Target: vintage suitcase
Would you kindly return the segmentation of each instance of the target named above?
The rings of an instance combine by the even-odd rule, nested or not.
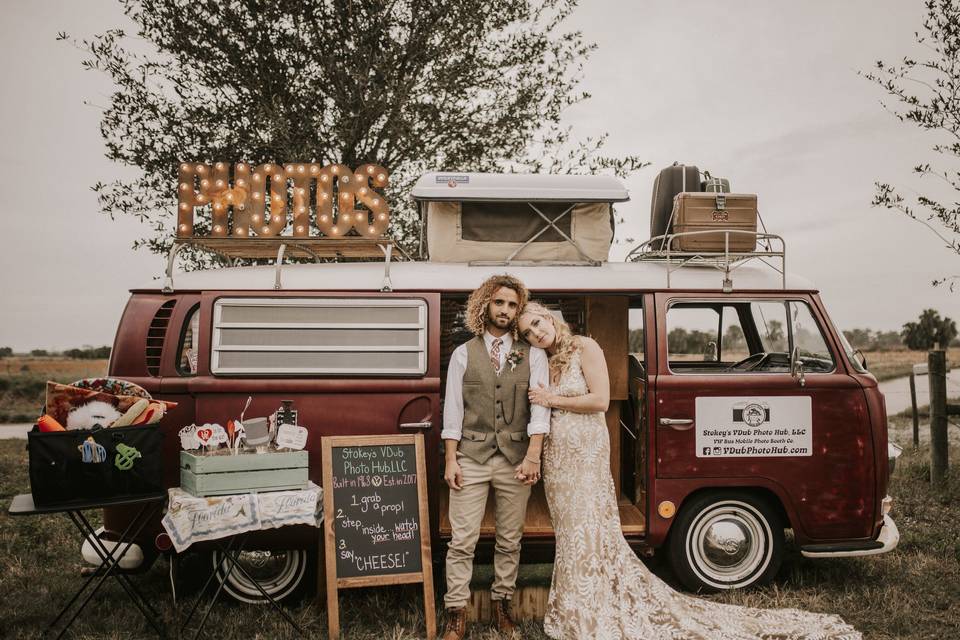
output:
[[[696,166],[689,166],[676,163],[660,171],[655,180],[652,194],[650,226],[650,237],[654,238],[669,233],[671,216],[675,196],[682,192],[701,192],[701,183],[699,171]]]
[[[731,230],[756,232],[758,214],[756,194],[692,193],[681,193],[676,196],[673,214],[672,233],[678,233],[720,230]],[[725,233],[714,233],[675,238],[671,249],[686,252],[723,252],[725,248]],[[729,252],[745,252],[754,251],[756,247],[756,236],[751,234],[730,233],[729,238]]]
[[[50,432],[40,432],[36,427],[28,433],[29,474],[34,502],[37,506],[56,506],[82,502],[119,500],[163,491],[161,446],[163,434],[157,425],[88,430],[84,429]]]
[[[730,184],[728,179],[713,177],[706,173],[707,179],[701,183],[701,191],[706,192],[730,193]]]
[[[308,483],[308,451],[303,451],[232,455],[197,455],[188,451],[180,451],[181,488],[197,497],[240,493],[306,489]]]

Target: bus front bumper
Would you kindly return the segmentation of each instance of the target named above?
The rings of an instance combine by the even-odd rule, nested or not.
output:
[[[898,529],[894,521],[888,514],[884,514],[881,528],[877,539],[868,543],[813,545],[802,547],[801,552],[804,557],[816,558],[856,557],[876,555],[892,551],[898,544],[900,537]]]

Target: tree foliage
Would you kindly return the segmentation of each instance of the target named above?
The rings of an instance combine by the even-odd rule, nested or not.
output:
[[[577,88],[584,63],[595,46],[564,25],[577,0],[451,0],[442,3],[420,0],[119,0],[138,29],[135,38],[116,28],[86,40],[71,40],[88,54],[83,66],[106,73],[116,85],[100,122],[108,159],[139,169],[139,177],[98,183],[94,188],[104,214],[134,216],[149,226],[153,234],[134,243],[159,253],[167,252],[175,227],[177,163],[181,161],[314,162],[355,167],[367,161],[390,168],[391,235],[409,248],[419,225],[407,194],[413,181],[426,170],[568,172],[612,171],[622,176],[644,165],[636,157],[614,158],[601,154],[606,136],[577,140],[561,120],[565,109],[590,97]],[[197,234],[208,230],[209,218],[195,226]]]
[[[74,348],[66,350],[62,353],[66,357],[76,359],[109,359],[112,348],[108,346],[94,347],[86,346],[82,348]]]
[[[912,169],[920,178],[936,179],[936,187],[909,199],[888,182],[877,182],[873,205],[897,210],[926,225],[943,240],[949,249],[960,254],[960,176],[956,162],[960,159],[960,0],[926,0],[922,32],[915,33],[916,42],[928,52],[922,60],[906,57],[894,65],[878,60],[873,71],[864,75],[881,86],[896,105],[892,110],[900,121],[910,123],[936,135],[938,142],[932,146],[936,159],[931,162],[921,162]],[[938,285],[948,279],[952,290],[958,276],[953,275],[933,282]]]
[[[866,328],[854,328],[843,332],[848,341],[853,348],[865,351],[882,351],[902,349],[904,346],[899,332],[895,331],[876,331]]]
[[[742,328],[736,324],[730,324],[727,328],[723,335],[722,342],[723,352],[739,351],[746,348],[746,339]]]
[[[904,343],[909,349],[918,350],[924,350],[933,349],[937,344],[941,348],[947,348],[958,334],[956,323],[948,317],[941,318],[938,312],[933,309],[926,309],[921,313],[918,321],[905,323],[901,334]]]
[[[704,354],[710,352],[711,348],[711,343],[716,344],[717,336],[716,332],[712,332],[693,329],[688,330],[682,327],[675,327],[668,332],[668,350],[670,354]]]

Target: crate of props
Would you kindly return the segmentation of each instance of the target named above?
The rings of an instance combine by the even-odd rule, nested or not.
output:
[[[225,427],[219,424],[189,425],[180,430],[181,447],[180,458],[181,488],[193,495],[200,497],[240,493],[306,489],[308,482],[308,453],[304,450],[308,435],[307,428],[295,424],[296,416],[287,406],[271,416],[246,419],[229,420]]]

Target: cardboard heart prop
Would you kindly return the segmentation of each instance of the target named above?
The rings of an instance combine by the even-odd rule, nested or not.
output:
[[[197,429],[196,436],[202,445],[206,446],[209,442],[213,435],[213,429],[208,427],[206,427]]]

